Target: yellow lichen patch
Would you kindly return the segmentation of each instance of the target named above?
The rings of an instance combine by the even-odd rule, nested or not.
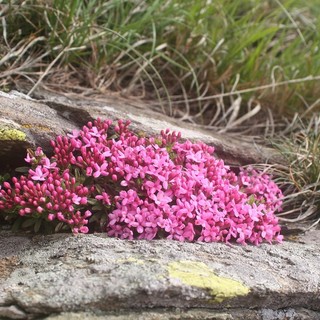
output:
[[[169,263],[168,267],[168,271],[171,278],[176,278],[180,280],[184,284],[192,286],[209,290],[214,302],[220,303],[226,299],[232,298],[238,296],[243,296],[249,293],[250,289],[244,285],[240,282],[235,280],[215,275],[213,271],[205,264],[201,262],[191,261],[177,261]]]
[[[0,140],[4,141],[5,140],[14,140],[25,141],[26,139],[26,134],[23,132],[19,130],[15,129],[4,128],[0,128]]]
[[[21,125],[23,128],[28,129],[34,129],[36,127],[38,130],[43,131],[47,131],[45,132],[52,131],[50,130],[52,129],[47,126],[42,125],[38,124],[25,124]]]

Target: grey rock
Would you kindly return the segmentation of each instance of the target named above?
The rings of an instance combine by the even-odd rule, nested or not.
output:
[[[131,128],[138,132],[142,131],[149,135],[158,133],[165,128],[181,132],[183,138],[195,141],[202,141],[215,147],[216,155],[221,158],[228,164],[234,165],[265,162],[276,163],[284,163],[283,159],[275,150],[256,144],[253,139],[244,140],[234,135],[218,134],[208,130],[203,130],[194,125],[184,123],[153,111],[148,107],[130,103],[130,101],[118,98],[104,101],[80,100],[45,95],[45,99],[37,100],[16,92],[4,93],[0,91],[0,159],[2,163],[14,164],[18,162],[22,165],[26,148],[40,146],[50,155],[51,148],[49,142],[58,135],[64,135],[74,129],[79,128],[96,118],[117,120],[122,119],[131,120],[132,124]]]
[[[0,156],[1,166],[8,164],[12,167],[25,164],[23,160],[26,154],[26,148],[35,148],[40,145],[46,152],[51,152],[50,140],[54,139],[57,135],[64,135],[73,129],[74,125],[63,118],[59,117],[57,111],[43,104],[15,93],[11,94],[6,94],[0,91]]]
[[[5,317],[11,319],[26,319],[27,315],[16,306],[12,305],[7,307],[6,306],[2,307],[0,307],[0,315],[1,317]]]
[[[215,319],[219,320],[254,319],[268,320],[277,319],[320,319],[320,251],[319,247],[320,231],[313,231],[297,238],[295,242],[285,241],[282,245],[241,246],[216,243],[183,243],[165,240],[150,241],[127,241],[109,238],[104,234],[77,235],[59,234],[49,236],[13,233],[2,230],[0,234],[0,319],[49,319],[53,320],[72,319],[150,320],[155,319]],[[26,148],[40,146],[50,154],[49,140],[60,134],[64,134],[98,117],[105,119],[131,119],[134,131],[155,134],[166,128],[182,132],[184,139],[200,140],[215,147],[217,155],[227,163],[237,165],[261,162],[283,163],[283,159],[273,150],[231,136],[215,134],[164,116],[142,106],[118,98],[104,101],[77,100],[45,95],[38,101],[17,92],[0,93],[0,166],[23,163]]]
[[[273,310],[269,309],[255,310],[228,309],[221,312],[215,310],[201,309],[196,309],[182,310],[178,308],[174,310],[157,310],[136,312],[138,311],[111,313],[105,313],[97,315],[88,312],[76,313],[62,313],[58,315],[53,315],[44,319],[49,320],[78,320],[82,319],[95,320],[101,320],[105,319],[112,320],[193,320],[270,320],[316,320],[320,318],[320,313],[302,309],[293,310],[293,309]]]
[[[293,319],[320,319],[320,250],[318,244],[320,237],[320,231],[314,231],[313,237],[319,240],[311,243],[303,241],[302,235],[296,243],[287,241],[278,245],[244,246],[215,243],[183,243],[167,240],[145,241],[129,241],[109,238],[104,234],[77,235],[61,234],[29,237],[1,231],[0,246],[3,250],[2,259],[15,257],[15,261],[8,272],[0,278],[0,316],[7,316],[5,308],[12,306],[17,308],[26,314],[28,319],[39,317],[53,319],[99,319],[105,316],[110,319]],[[12,243],[24,243],[14,254],[11,249]]]

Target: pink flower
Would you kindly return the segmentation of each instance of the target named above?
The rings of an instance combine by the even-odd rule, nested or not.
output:
[[[31,179],[37,181],[44,181],[47,176],[48,176],[49,172],[42,167],[40,165],[36,167],[35,171],[31,169],[29,171],[30,176],[31,174]]]
[[[55,219],[55,215],[53,214],[48,214],[48,219],[49,221],[53,221]]]
[[[87,202],[87,199],[85,197],[81,197],[76,194],[72,197],[72,202],[77,205],[84,204],[88,203]]]
[[[80,131],[78,130],[73,130],[71,134],[67,134],[68,137],[76,139],[79,137],[80,133]]]
[[[194,226],[193,224],[189,222],[185,228],[184,227],[183,232],[181,238],[178,240],[185,241],[183,240],[193,241],[194,239],[195,232],[194,230]]]
[[[109,196],[106,192],[102,192],[102,194],[100,195],[95,196],[95,199],[102,201],[103,203],[107,205],[111,205],[110,197]]]
[[[45,155],[44,154],[43,151],[41,147],[37,147],[35,153],[35,154],[37,157],[41,157]]]
[[[52,162],[51,164],[51,162],[47,157],[43,157],[45,158],[42,158],[41,163],[43,166],[45,168],[49,170],[52,169],[59,169],[57,168],[57,164],[56,162]]]
[[[139,137],[128,129],[129,122],[120,121],[111,131],[115,133],[108,138],[111,120],[103,121],[99,119],[66,136],[58,136],[51,144],[53,148],[53,157],[47,158],[40,147],[35,152],[35,157],[28,153],[25,160],[32,165],[27,176],[13,177],[12,183],[4,182],[0,188],[0,211],[9,215],[17,211],[21,216],[34,215],[49,222],[56,219],[69,226],[73,233],[85,233],[89,232],[89,217],[93,216],[90,222],[96,229],[102,228],[111,236],[127,239],[151,239],[162,237],[182,241],[229,242],[233,241],[241,244],[282,241],[281,230],[275,214],[281,207],[283,197],[281,191],[268,175],[260,173],[252,168],[242,169],[237,174],[213,155],[214,148],[200,142],[196,143],[189,141],[179,142],[181,134],[168,130],[162,131],[158,137]]]
[[[27,154],[26,158],[23,159],[28,163],[32,163],[35,159],[35,158],[30,156],[29,152],[27,152]]]
[[[192,161],[198,163],[202,162],[204,159],[203,155],[203,151],[201,150],[200,150],[195,153],[189,154],[188,153],[186,157],[187,159]]]
[[[169,203],[173,200],[172,199],[168,194],[167,192],[159,191],[158,190],[157,194],[154,194],[150,197],[153,201],[154,199],[155,204],[156,204],[160,207]]]
[[[108,166],[108,165],[106,162],[104,163],[100,166],[98,164],[94,164],[93,169],[94,167],[95,172],[93,173],[93,177],[97,178],[101,176],[101,175],[103,176],[107,176],[108,174],[107,170],[106,170]]]

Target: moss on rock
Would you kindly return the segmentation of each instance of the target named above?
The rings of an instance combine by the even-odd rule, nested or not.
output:
[[[0,128],[0,141],[14,140],[19,141],[26,141],[26,134],[23,132],[19,130],[10,128]]]
[[[233,298],[239,296],[244,296],[248,294],[250,290],[249,288],[238,281],[216,275],[205,263],[186,260],[188,261],[176,261],[169,263],[168,267],[168,271],[171,278],[177,278],[183,283],[190,286],[201,288],[209,290],[212,297],[213,302],[221,303],[226,299]]]

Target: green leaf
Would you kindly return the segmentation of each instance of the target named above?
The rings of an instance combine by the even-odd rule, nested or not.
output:
[[[62,228],[64,224],[65,223],[61,222],[57,224],[54,230],[54,232],[59,232]]]
[[[29,218],[22,223],[22,228],[27,228],[32,226],[36,223],[37,219],[35,218]]]
[[[87,204],[88,203],[91,205],[97,205],[99,203],[98,200],[92,198],[88,198],[87,200]]]
[[[18,232],[16,231],[20,230],[22,222],[23,222],[23,217],[18,217],[13,224],[11,230],[13,232]]]
[[[94,211],[97,211],[102,210],[102,206],[98,204],[92,207],[93,212]]]
[[[92,215],[89,219],[90,224],[91,223],[96,222],[100,219],[99,218],[97,214]]]
[[[253,205],[255,203],[255,199],[256,200],[254,195],[250,195],[250,197],[248,199],[248,204]]]
[[[104,192],[103,188],[98,184],[96,184],[95,187],[98,193],[101,194],[103,193],[101,192]]]
[[[37,220],[34,226],[34,232],[37,233],[39,232],[42,222],[42,220],[41,219],[37,219]]]
[[[75,168],[75,177],[77,181],[81,178],[81,174],[79,169],[77,168]]]
[[[0,175],[0,184],[1,184],[5,181],[6,181],[10,178],[10,174],[8,173],[3,174],[5,175]]]
[[[30,167],[24,167],[26,166],[22,167],[18,167],[14,170],[17,172],[22,173],[28,173],[30,169]]]

